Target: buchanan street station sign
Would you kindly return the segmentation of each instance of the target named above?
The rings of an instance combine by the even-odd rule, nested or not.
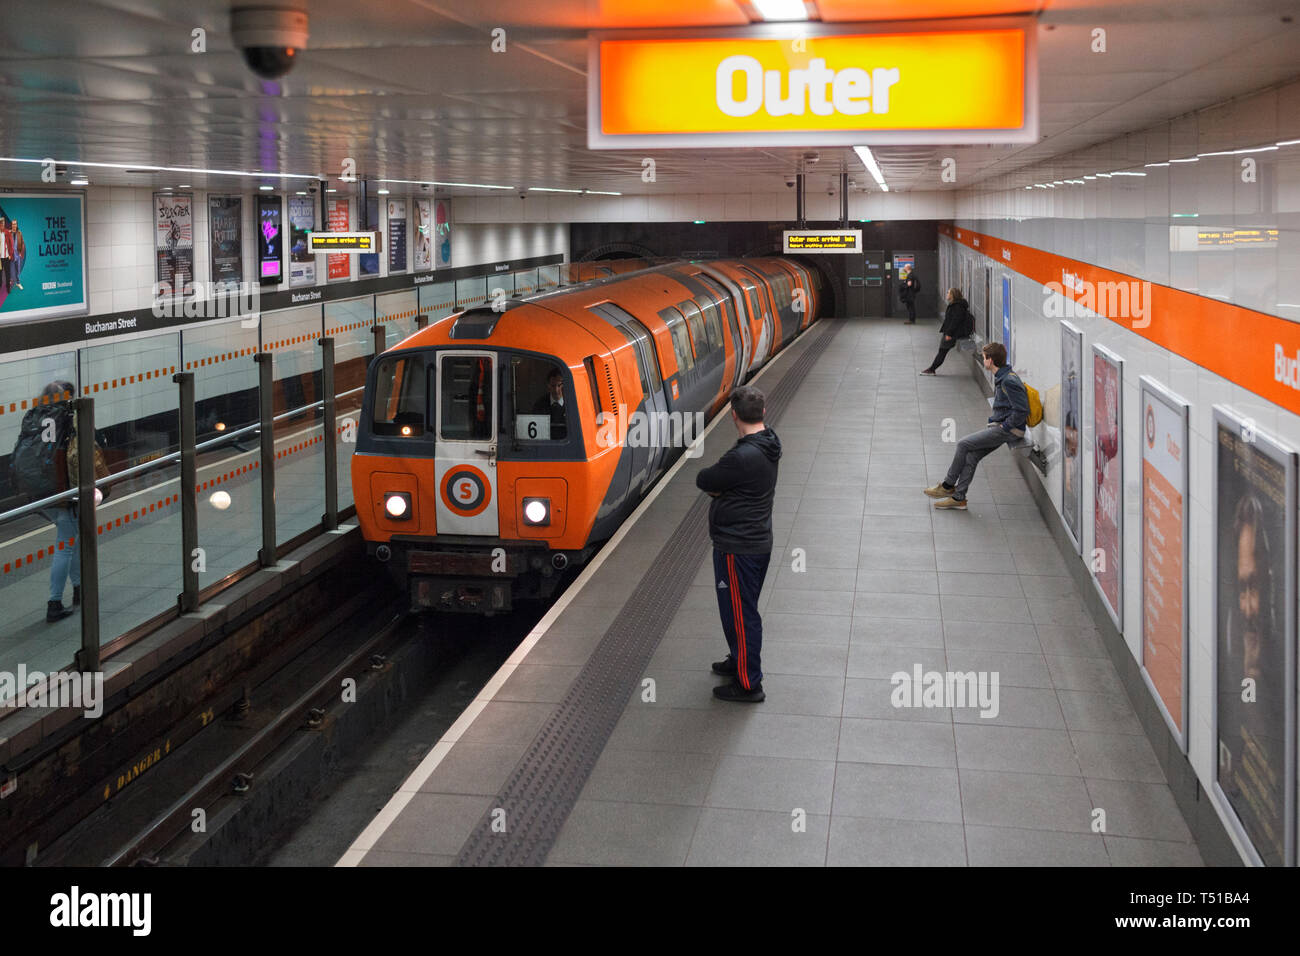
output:
[[[589,44],[588,146],[593,149],[834,145],[990,143],[1033,143],[1038,136],[1036,38],[1032,17],[1014,17],[959,21],[921,21],[841,27],[816,24],[768,24],[740,30],[592,33]]]

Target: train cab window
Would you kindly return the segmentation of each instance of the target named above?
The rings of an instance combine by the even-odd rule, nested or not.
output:
[[[573,398],[567,376],[559,365],[549,360],[529,357],[516,357],[511,360],[510,383],[514,416],[511,432],[517,441],[562,441],[568,438],[568,415],[573,406]]]
[[[382,359],[377,370],[372,429],[375,435],[410,437],[424,434],[426,427],[427,393],[426,384],[427,378],[423,356],[415,355]]]
[[[439,403],[441,411],[440,430],[441,437],[446,440],[475,441],[488,441],[494,438],[492,359],[487,356],[442,356]]]
[[[669,329],[678,366],[680,373],[693,368],[694,364],[694,359],[684,317],[674,308],[669,308],[660,313]]]

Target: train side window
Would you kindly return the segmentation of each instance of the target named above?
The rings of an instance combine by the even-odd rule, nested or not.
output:
[[[494,438],[492,360],[487,356],[463,356],[444,356],[441,360],[441,392],[439,398],[441,410],[440,436],[445,440],[484,441]]]
[[[707,340],[704,327],[704,321],[699,309],[693,302],[683,302],[679,307],[685,316],[694,350],[695,359],[699,359],[705,356],[708,351]]]
[[[684,372],[694,367],[694,359],[685,322],[680,312],[675,309],[670,308],[661,313],[670,331],[679,372]]]
[[[615,326],[627,341],[633,355],[636,364],[642,395],[650,396],[650,389],[642,353],[636,338],[625,326]]]
[[[718,307],[712,304],[708,304],[702,310],[703,321],[710,351],[718,350],[722,345],[723,337],[721,324],[720,311]]]
[[[377,435],[411,437],[424,434],[426,427],[427,395],[424,359],[417,354],[381,360],[376,375],[376,385],[372,427],[373,433]]]
[[[511,431],[517,440],[560,441],[567,439],[568,412],[573,403],[572,390],[564,371],[558,364],[549,360],[527,357],[514,357],[511,362],[511,386],[514,420]]]

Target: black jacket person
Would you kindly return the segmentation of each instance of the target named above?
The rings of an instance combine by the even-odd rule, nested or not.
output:
[[[741,438],[715,465],[702,469],[695,480],[699,488],[714,497],[709,514],[710,537],[713,543],[714,585],[729,656],[713,665],[714,673],[732,678],[732,683],[714,688],[714,695],[724,700],[754,702],[763,701],[761,661],[762,622],[757,603],[769,564],[773,542],[771,517],[781,451],[780,439],[763,421],[765,398],[759,389],[745,385],[732,392],[732,417]]]

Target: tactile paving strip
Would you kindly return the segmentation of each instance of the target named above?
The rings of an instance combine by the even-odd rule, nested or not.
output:
[[[636,591],[620,611],[566,695],[525,752],[495,802],[476,825],[457,856],[457,866],[541,865],[552,847],[658,645],[697,572],[700,555],[708,542],[708,497],[700,496],[656,557]],[[774,424],[807,374],[842,326],[829,320],[813,330],[815,337],[768,395],[766,421]],[[492,824],[504,809],[504,831]]]

